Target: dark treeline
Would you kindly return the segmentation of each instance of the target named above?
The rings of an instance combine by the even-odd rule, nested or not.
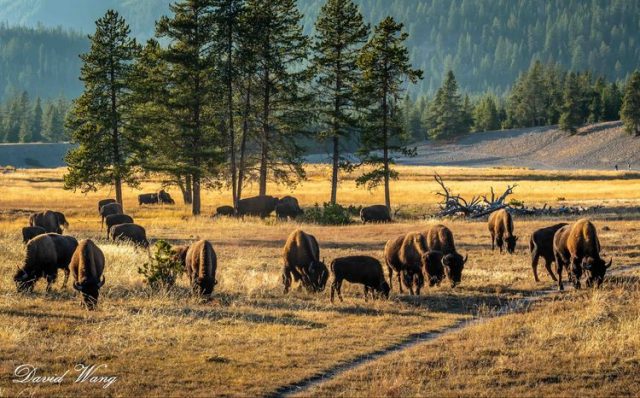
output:
[[[70,103],[64,98],[42,100],[39,96],[33,100],[25,90],[20,94],[9,98],[0,105],[0,142],[12,143],[51,142],[59,142],[68,141],[70,137],[66,134],[64,123]]]

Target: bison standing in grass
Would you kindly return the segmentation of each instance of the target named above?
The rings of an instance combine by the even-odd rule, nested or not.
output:
[[[286,196],[279,200],[275,208],[276,214],[278,218],[283,219],[288,219],[286,218],[294,219],[305,213],[300,207],[298,201],[295,197],[290,196]]]
[[[567,223],[560,223],[554,225],[536,230],[532,235],[530,239],[529,246],[532,258],[532,268],[534,276],[536,282],[539,282],[537,268],[540,258],[545,259],[545,267],[550,277],[555,281],[558,281],[552,270],[551,265],[555,260],[553,245],[555,233],[561,228],[567,225]]]
[[[45,277],[47,281],[47,291],[50,291],[53,284],[57,278],[58,269],[64,269],[65,275],[63,286],[66,286],[69,274],[69,266],[72,256],[78,245],[77,241],[74,237],[60,235],[53,233],[46,234],[37,236],[28,242],[26,248],[26,253],[23,265],[16,272],[13,279],[16,284],[18,291],[30,291],[39,278]]]
[[[158,204],[159,201],[157,193],[145,193],[143,194],[139,194],[138,197],[138,201],[140,206],[144,204]]]
[[[116,203],[116,200],[114,199],[108,198],[110,199],[103,199],[98,202],[98,209],[100,215],[101,213],[101,208],[106,205],[112,203]]]
[[[429,282],[429,286],[432,287],[440,284],[445,277],[445,270],[443,265],[443,261],[444,255],[441,251],[430,250],[422,255],[422,263],[424,275],[425,275]]]
[[[366,207],[362,208],[360,212],[360,216],[363,223],[372,222],[390,222],[392,221],[390,213],[388,208],[384,205],[373,205]]]
[[[146,230],[141,226],[136,224],[130,223],[123,224],[115,225],[109,230],[109,237],[114,241],[121,241],[130,242],[138,246],[145,248],[149,248],[149,243],[146,236]]]
[[[403,292],[401,276],[404,267],[402,262],[400,260],[399,255],[400,249],[402,246],[405,236],[403,235],[395,238],[391,239],[385,244],[384,251],[384,257],[385,263],[388,269],[389,281],[390,286],[392,289],[393,275],[394,270],[397,275],[398,282],[400,294]]]
[[[171,205],[175,204],[175,202],[172,198],[169,193],[168,193],[164,190],[159,190],[157,194],[158,203],[163,204],[167,204]]]
[[[216,209],[216,216],[234,216],[235,214],[235,210],[232,206],[224,205],[226,206],[221,206]]]
[[[110,215],[120,214],[124,214],[122,206],[118,203],[108,203],[100,208],[100,214],[102,219],[101,222],[101,229],[104,225],[104,222],[106,217]]]
[[[513,254],[515,249],[518,238],[513,234],[514,226],[511,214],[503,208],[491,214],[488,221],[488,226],[492,241],[492,250],[494,250],[497,245],[501,254],[502,252],[505,241],[507,245],[506,249],[508,253]]]
[[[105,217],[105,220],[107,232],[107,238],[109,237],[109,233],[112,227],[116,225],[130,223],[135,223],[132,217],[128,215],[124,214],[112,214]]]
[[[99,289],[105,284],[105,279],[103,275],[105,263],[105,258],[103,252],[97,247],[93,241],[88,240],[82,240],[75,251],[71,260],[70,267],[74,280],[73,288],[81,293],[83,302],[87,309],[92,310],[96,307],[99,295]]]
[[[420,291],[424,284],[424,277],[422,271],[422,256],[427,253],[428,249],[425,238],[421,233],[412,232],[405,235],[398,254],[398,258],[402,264],[402,270],[406,286],[413,296],[415,287],[415,294],[420,295]]]
[[[37,236],[42,235],[47,233],[47,232],[44,228],[37,226],[31,226],[27,227],[23,227],[22,229],[23,243],[26,243],[30,240]]]
[[[283,252],[283,258],[284,262],[283,275],[284,293],[287,294],[290,288],[292,277],[296,281],[301,281],[302,285],[309,291],[318,292],[324,290],[329,274],[328,270],[324,262],[320,261],[320,253],[318,243],[314,236],[306,233],[301,230],[296,230],[290,234],[285,244]]]
[[[601,247],[595,226],[588,219],[582,219],[571,225],[567,225],[562,227],[555,233],[553,246],[555,258],[557,264],[558,290],[564,290],[562,279],[562,271],[564,267],[567,267],[575,288],[579,289],[582,286],[580,280],[584,272],[587,278],[586,281],[588,287],[595,286],[600,287],[604,279],[606,271],[612,264],[612,260],[607,263],[600,256]]]
[[[237,214],[240,216],[258,216],[262,218],[268,217],[275,209],[278,202],[278,198],[266,195],[238,200],[238,210]]]
[[[46,232],[51,233],[55,233],[62,234],[62,226],[68,226],[66,219],[62,213],[47,210],[42,212],[32,214],[29,219],[29,225],[33,227],[37,226],[43,228]]]
[[[457,286],[461,281],[462,272],[468,259],[468,255],[464,257],[456,251],[453,235],[450,229],[443,225],[434,225],[426,234],[426,240],[429,251],[438,251],[443,253],[442,264],[446,275],[450,282],[452,287]]]
[[[381,263],[377,259],[367,256],[351,256],[334,259],[331,264],[331,270],[333,274],[334,280],[331,287],[331,301],[333,304],[334,298],[334,292],[338,292],[338,296],[342,302],[341,288],[343,280],[364,285],[364,295],[366,301],[370,290],[375,299],[374,292],[381,294],[386,298],[389,296],[390,288],[385,279]]]
[[[211,295],[216,284],[217,259],[216,254],[210,242],[205,240],[201,240],[190,245],[184,254],[185,268],[187,274],[191,285],[194,292],[200,295],[209,296]]]

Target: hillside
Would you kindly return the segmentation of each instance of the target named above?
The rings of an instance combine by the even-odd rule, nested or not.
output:
[[[583,128],[577,135],[572,136],[554,126],[481,133],[472,134],[454,143],[442,144],[426,143],[418,146],[418,157],[409,159],[401,159],[400,164],[482,167],[495,166],[504,166],[527,167],[537,169],[613,169],[617,163],[621,169],[626,169],[629,162],[634,170],[640,170],[640,139],[632,137],[624,132],[619,121],[593,125]]]

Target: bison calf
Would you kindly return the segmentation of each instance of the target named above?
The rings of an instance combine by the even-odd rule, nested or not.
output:
[[[373,205],[366,207],[362,208],[360,212],[360,216],[363,223],[372,222],[391,222],[392,220],[390,215],[389,210],[385,205]]]
[[[189,246],[185,254],[185,258],[186,272],[189,278],[193,291],[198,294],[208,296],[212,294],[214,287],[217,283],[216,279],[217,263],[217,256],[210,242],[205,240],[201,240]],[[185,252],[182,251],[178,254],[180,255]]]
[[[518,238],[513,234],[514,228],[513,222],[511,214],[504,209],[501,209],[491,214],[488,221],[488,226],[492,241],[492,250],[494,250],[497,245],[502,254],[504,242],[508,245],[506,249],[508,253],[513,254],[515,249]]]
[[[551,265],[555,260],[553,247],[554,235],[558,230],[567,225],[567,223],[560,223],[555,225],[535,230],[530,239],[529,246],[532,258],[532,268],[535,281],[539,283],[537,268],[540,258],[545,259],[545,268],[553,281],[558,281],[552,270]]]
[[[334,292],[338,292],[338,296],[342,302],[341,288],[343,280],[350,282],[364,285],[364,292],[365,300],[367,300],[370,289],[374,298],[374,292],[380,293],[387,299],[389,295],[390,287],[385,279],[381,263],[377,259],[367,256],[350,256],[335,259],[331,264],[331,268],[334,278],[331,288],[331,301],[333,304],[334,298]]]
[[[47,233],[45,229],[41,227],[35,226],[30,226],[28,227],[23,227],[22,229],[23,243],[27,243],[30,240],[37,236]]]
[[[98,301],[99,293],[99,289],[104,285],[105,281],[103,274],[105,263],[105,258],[103,252],[97,247],[93,241],[88,240],[82,240],[75,251],[71,260],[70,267],[72,273],[75,281],[72,287],[81,293],[84,305],[90,310],[95,309]]]
[[[235,210],[232,206],[224,205],[226,206],[221,206],[216,209],[216,216],[231,216],[235,215]]]
[[[124,214],[122,206],[118,203],[109,203],[107,204],[106,204],[100,208],[101,222],[101,228],[104,227],[104,222],[106,217],[110,215],[120,214]]]

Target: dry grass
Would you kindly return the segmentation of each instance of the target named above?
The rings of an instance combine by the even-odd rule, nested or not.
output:
[[[523,237],[516,256],[498,256],[490,252],[485,222],[447,222],[456,235],[460,251],[471,256],[460,287],[452,290],[447,285],[427,290],[419,299],[394,292],[390,301],[363,301],[361,287],[344,285],[345,303],[330,305],[327,292],[313,296],[299,291],[283,297],[280,276],[282,247],[288,234],[299,225],[291,222],[198,218],[190,218],[186,207],[159,208],[133,206],[136,191],[126,190],[129,211],[153,238],[163,238],[175,242],[205,238],[211,240],[219,257],[219,284],[211,302],[202,302],[189,296],[184,278],[170,295],[150,294],[135,269],[146,260],[146,252],[104,241],[95,208],[97,200],[109,192],[81,195],[60,190],[60,170],[19,172],[0,176],[3,192],[0,208],[0,273],[6,277],[0,278],[0,395],[55,395],[162,396],[261,395],[357,356],[401,341],[411,334],[443,329],[464,319],[484,314],[506,302],[551,286],[551,281],[542,271],[540,284],[534,284],[525,247],[526,235],[552,220],[516,220],[517,234]],[[26,223],[27,215],[18,209],[58,208],[68,215],[73,236],[95,238],[107,257],[106,284],[102,290],[98,311],[89,313],[82,309],[72,289],[63,290],[59,281],[51,294],[44,293],[44,282],[39,282],[33,295],[16,294],[10,275],[24,257],[18,229]],[[619,182],[605,173],[540,173],[527,170],[483,170],[439,169],[463,192],[485,191],[492,180],[497,188],[514,180],[523,181],[520,199],[535,201],[558,184],[570,187],[552,196],[571,198],[583,183],[593,188],[585,199],[598,202],[607,196],[595,187]],[[301,226],[317,237],[328,263],[333,257],[359,253],[381,257],[385,240],[411,230],[423,230],[436,221],[416,221],[379,225],[337,227]],[[59,374],[80,363],[109,365],[99,373],[118,375],[118,380],[106,390],[97,385],[73,384],[71,374],[62,385],[27,385],[11,383],[13,368],[26,362],[39,367],[44,375]],[[598,223],[611,229],[601,233],[603,247],[616,255],[616,266],[632,264],[638,255],[636,233],[634,222],[605,219]],[[407,168],[402,170],[406,179],[394,185],[396,202],[420,206],[433,206],[435,186],[429,180],[431,169]],[[375,377],[376,385],[390,386],[377,392],[347,381],[332,390],[321,390],[332,394],[344,391],[361,395],[424,394],[432,390],[392,389],[394,381],[407,381],[411,372],[388,371]],[[321,168],[310,170],[310,180],[294,192],[303,204],[322,200],[326,195],[326,174]],[[343,183],[342,203],[378,203],[380,194],[353,189],[351,179]],[[227,200],[228,193],[208,192],[204,198],[207,212]],[[475,338],[477,349],[491,350],[495,342],[488,332]],[[609,292],[583,294],[585,301],[618,299]],[[636,195],[618,195],[616,202],[634,206]],[[142,188],[154,191],[160,183],[148,180]],[[562,306],[578,305],[572,300],[564,300]],[[459,381],[467,375],[453,369]],[[634,187],[637,179],[624,182]],[[528,373],[526,366],[517,371]]]

